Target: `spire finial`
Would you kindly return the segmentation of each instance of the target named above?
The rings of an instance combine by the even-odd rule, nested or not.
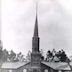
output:
[[[37,18],[37,14],[38,6],[38,2],[36,0],[36,16]]]

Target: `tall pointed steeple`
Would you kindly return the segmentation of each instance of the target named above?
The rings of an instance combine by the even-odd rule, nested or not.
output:
[[[34,36],[38,36],[38,24],[37,15],[36,13],[36,18],[35,25],[34,32]]]
[[[38,25],[37,12],[37,3],[36,5],[36,17],[35,22],[34,33],[32,41],[32,52],[39,52],[39,42],[38,29]]]
[[[38,35],[38,25],[37,12],[37,2],[36,5],[36,16],[35,23],[34,34],[32,38],[32,47],[31,60],[31,66],[40,66],[41,56],[39,49],[39,45],[40,39]],[[38,69],[37,71],[39,72]],[[33,72],[34,72],[34,71],[33,70]]]
[[[38,21],[37,12],[37,7],[38,9],[37,4],[36,2],[36,16],[35,25],[34,32],[34,36],[38,36]]]

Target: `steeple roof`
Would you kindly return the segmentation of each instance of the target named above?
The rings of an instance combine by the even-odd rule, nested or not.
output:
[[[38,36],[38,24],[37,15],[36,13],[36,18],[35,25],[34,32],[34,36]]]
[[[36,16],[35,25],[34,32],[34,36],[38,36],[38,21],[37,12],[38,4],[36,2]]]

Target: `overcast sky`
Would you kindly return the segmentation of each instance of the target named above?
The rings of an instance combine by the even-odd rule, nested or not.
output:
[[[72,0],[38,0],[38,23],[39,29],[40,45],[40,49],[43,49],[44,51],[45,52],[50,49],[51,51],[54,47],[56,50],[63,49],[64,49],[68,55],[72,55]],[[5,48],[10,51],[12,49],[17,53],[21,51],[22,53],[26,55],[28,51],[32,49],[32,38],[34,29],[35,19],[35,11],[36,13],[35,1],[33,0],[2,0],[1,5],[1,25],[2,23],[1,28],[2,28],[1,33],[1,38],[3,42],[3,48]]]

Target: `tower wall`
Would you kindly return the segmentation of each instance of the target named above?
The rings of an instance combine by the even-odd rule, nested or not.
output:
[[[39,37],[33,37],[32,40],[32,52],[39,52],[39,44],[40,40],[39,42]]]
[[[38,35],[38,26],[37,15],[36,17],[35,26],[34,30],[34,34],[32,40],[32,47],[31,60],[31,69],[32,71],[30,72],[41,72],[41,55],[39,49],[39,45],[40,39]]]

